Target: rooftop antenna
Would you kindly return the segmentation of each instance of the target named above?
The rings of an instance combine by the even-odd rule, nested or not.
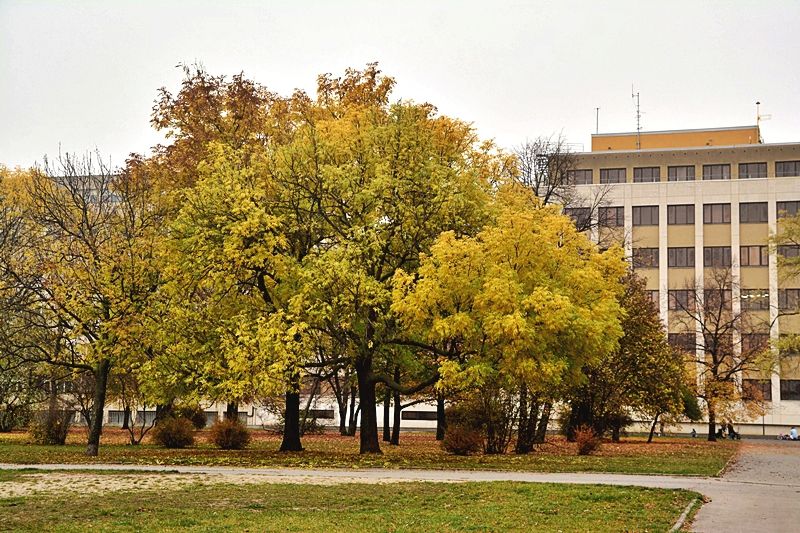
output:
[[[595,108],[596,114],[596,134],[599,134],[599,112],[600,108],[598,107]]]
[[[637,134],[636,141],[636,149],[639,150],[641,149],[641,120],[640,103],[640,99],[639,92],[634,93],[634,87],[632,83],[632,91],[631,95],[634,102],[635,109],[636,125],[636,130]]]
[[[760,131],[760,124],[762,120],[768,120],[772,118],[771,114],[766,114],[764,115],[760,114],[760,101],[756,101],[756,116],[757,120],[756,121],[758,132],[759,137],[758,141],[761,145],[764,142]]]

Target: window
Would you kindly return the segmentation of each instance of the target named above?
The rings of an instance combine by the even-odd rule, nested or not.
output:
[[[601,207],[598,211],[599,225],[606,227],[624,227],[624,207]]]
[[[740,223],[766,223],[768,220],[768,210],[766,202],[754,202],[750,203],[739,203],[740,211]]]
[[[733,339],[732,334],[719,334],[717,335],[709,334],[704,336],[703,347],[706,355],[716,354],[719,359],[733,356]]]
[[[646,226],[653,225],[657,226],[659,223],[659,206],[634,206],[632,210],[633,212],[633,226]]]
[[[760,162],[756,163],[739,163],[739,179],[763,178],[767,177],[767,162]]]
[[[713,164],[711,165],[703,165],[703,180],[726,180],[730,179],[730,164]]]
[[[659,264],[659,248],[633,248],[633,264],[634,268],[658,268]]]
[[[797,215],[800,210],[800,201],[785,201],[776,203],[777,213],[778,218],[791,217]]]
[[[692,165],[688,166],[672,166],[668,167],[668,181],[695,181],[695,167]]]
[[[124,421],[124,411],[120,410],[108,410],[108,416],[107,423],[111,425],[123,425]]]
[[[740,246],[740,262],[741,266],[768,266],[769,262],[769,251],[768,246],[755,245],[757,246]]]
[[[670,333],[668,336],[668,342],[671,347],[683,353],[690,354],[694,354],[696,350],[696,335],[693,333]]]
[[[800,380],[786,380],[780,379],[780,396],[781,400],[800,400]]]
[[[403,420],[418,420],[433,421],[437,420],[437,411],[425,411],[403,410],[401,415]]]
[[[660,167],[641,167],[637,168],[634,168],[634,182],[656,182],[660,181]]]
[[[695,267],[695,251],[694,247],[672,247],[668,249],[668,267]]]
[[[695,206],[691,204],[684,205],[667,205],[668,225],[694,225],[694,218]]]
[[[668,306],[670,310],[677,310],[694,311],[696,298],[693,290],[668,290]]]
[[[800,245],[782,245],[777,248],[778,254],[784,258],[789,259],[795,259],[800,257]]]
[[[334,419],[334,409],[309,409],[308,413],[312,418],[321,419],[330,419],[330,420]]]
[[[796,310],[800,304],[800,289],[796,288],[792,288],[790,289],[779,289],[778,294],[778,306],[780,310]]]
[[[647,291],[646,291],[649,299],[656,309],[660,308],[659,291],[657,290],[649,290]]]
[[[592,169],[578,169],[576,170],[571,170],[567,171],[567,176],[568,182],[575,185],[593,184],[593,173]]]
[[[767,289],[742,289],[740,294],[741,304],[741,310],[769,310],[769,293]]]
[[[705,310],[711,311],[712,313],[716,310],[721,309],[730,311],[732,307],[732,294],[730,290],[718,289],[704,289],[704,298],[705,302],[704,306]]]
[[[704,267],[731,267],[731,247],[719,246],[721,247],[704,247]]]
[[[766,351],[769,347],[769,334],[761,333],[751,333],[747,334],[742,334],[742,339],[741,348],[743,357],[747,358]]]
[[[591,212],[590,208],[586,207],[578,207],[576,208],[564,208],[563,212],[565,215],[570,217],[578,228],[581,229],[588,227],[590,222],[590,218]]]
[[[618,183],[622,183],[626,182],[626,168],[617,168],[613,169],[600,169],[600,183],[603,184]]]
[[[704,224],[730,224],[730,219],[731,209],[730,204],[704,204],[703,208],[704,218]]]
[[[767,401],[772,401],[772,396],[771,381],[762,379],[742,379],[742,391],[744,400]]]
[[[776,170],[776,177],[791,177],[800,176],[800,161],[785,161],[781,162],[775,162]]]

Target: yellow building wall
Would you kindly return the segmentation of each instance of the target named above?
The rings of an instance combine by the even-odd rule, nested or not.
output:
[[[665,132],[643,132],[638,136],[642,144],[637,148],[637,133],[601,134],[592,135],[592,151],[649,149],[698,147],[709,146],[727,146],[759,143],[759,130],[757,126],[728,129],[692,130]]]

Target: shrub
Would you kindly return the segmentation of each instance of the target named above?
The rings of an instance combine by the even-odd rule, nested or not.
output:
[[[455,455],[468,455],[471,453],[475,453],[481,450],[483,445],[483,436],[481,431],[461,425],[449,425],[446,430],[444,438],[441,445],[444,450]]]
[[[185,418],[177,417],[179,418],[167,418],[160,421],[153,430],[153,440],[157,443],[167,448],[173,449],[180,448],[184,448],[194,443],[194,427],[191,421]]]
[[[183,406],[176,410],[177,416],[188,419],[197,430],[204,429],[207,423],[206,415],[203,409],[198,406]]]
[[[244,448],[249,444],[251,436],[249,431],[241,421],[226,419],[215,422],[211,429],[211,438],[212,442],[222,449],[229,450],[239,450]]]
[[[577,451],[578,455],[589,455],[598,450],[601,445],[601,439],[596,434],[592,428],[588,426],[582,425],[575,430],[575,440],[577,447]]]
[[[50,410],[38,413],[30,425],[30,433],[35,443],[49,445],[65,445],[66,438],[74,417],[74,411],[57,409],[59,410]]]

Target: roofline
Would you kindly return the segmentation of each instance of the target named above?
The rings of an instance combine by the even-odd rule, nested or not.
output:
[[[740,126],[726,127],[710,128],[688,129],[664,130],[652,131],[608,133],[599,133],[591,134],[591,138],[598,137],[624,136],[629,135],[647,135],[673,133],[695,133],[702,132],[725,131],[745,130],[754,129],[758,129],[759,125],[751,125],[749,126]]]
[[[715,146],[698,146],[678,147],[622,150],[599,150],[584,152],[575,152],[575,155],[585,156],[592,155],[638,153],[661,152],[697,150],[710,150],[733,149],[751,148],[772,147],[800,147],[800,142],[793,142],[791,143],[770,143],[748,144],[725,145]]]

